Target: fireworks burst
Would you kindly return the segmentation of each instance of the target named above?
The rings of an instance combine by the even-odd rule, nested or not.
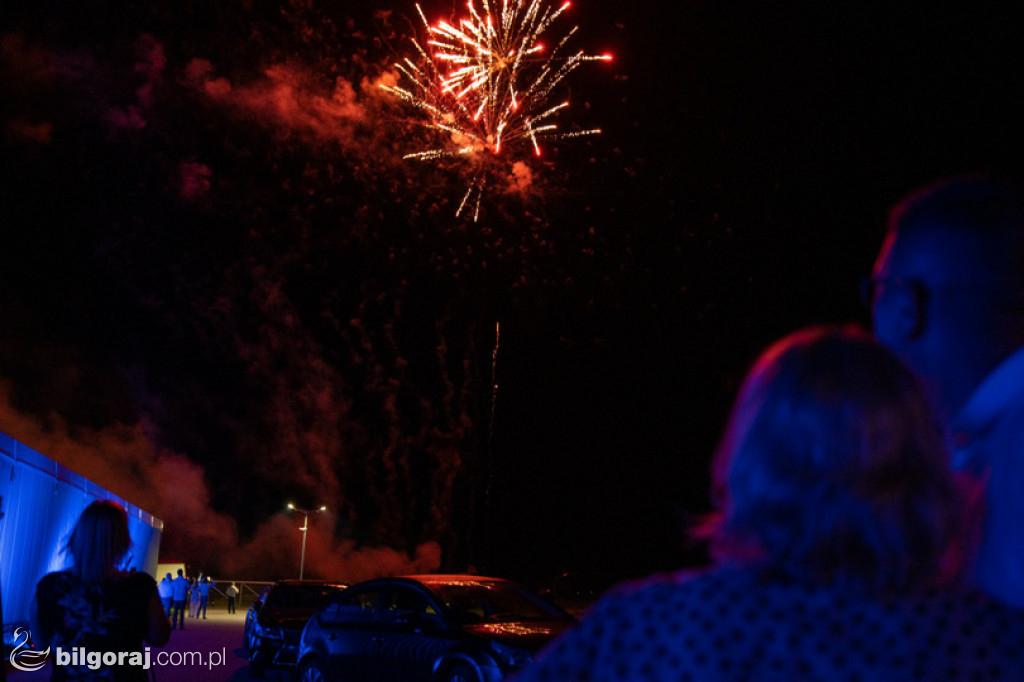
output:
[[[468,16],[453,24],[443,21],[431,26],[419,5],[415,5],[426,30],[426,49],[417,39],[412,40],[420,57],[418,63],[408,58],[394,65],[409,82],[408,87],[381,85],[383,89],[427,113],[427,126],[448,136],[452,144],[405,155],[406,159],[430,160],[485,154],[495,157],[531,149],[538,157],[541,153],[540,141],[596,134],[601,130],[560,131],[552,118],[570,105],[566,102],[551,103],[552,90],[582,62],[612,59],[607,55],[587,55],[580,51],[566,55],[564,47],[576,30],[574,26],[549,52],[540,40],[542,35],[569,6],[569,1],[554,10],[542,0],[501,0],[500,7],[483,0],[478,10],[475,0],[467,0]],[[456,212],[457,217],[472,203],[476,221],[487,178],[483,170],[476,171]]]

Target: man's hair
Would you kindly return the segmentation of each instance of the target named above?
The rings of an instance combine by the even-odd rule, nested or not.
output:
[[[950,562],[957,558],[954,541],[958,536],[958,498],[939,429],[922,388],[897,357],[860,329],[822,327],[796,332],[773,345],[760,357],[743,384],[715,459],[714,478],[720,511],[709,530],[717,558],[759,564],[799,579],[826,584],[840,583],[869,594],[898,592],[942,582],[954,569]]]
[[[943,179],[913,192],[889,212],[888,232],[898,234],[903,241],[917,242],[932,239],[941,231],[957,234],[970,240],[977,245],[986,262],[969,264],[976,271],[989,271],[1001,278],[1015,298],[1024,294],[1024,194],[1019,186],[1009,181],[986,175],[967,175]],[[955,254],[956,257],[970,257],[965,254]]]
[[[67,543],[67,549],[72,558],[72,571],[85,585],[96,585],[102,582],[121,562],[131,545],[127,516],[123,507],[112,501],[94,501],[84,510],[76,524]]]

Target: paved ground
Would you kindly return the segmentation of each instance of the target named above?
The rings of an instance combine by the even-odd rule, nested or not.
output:
[[[169,643],[161,649],[151,648],[151,655],[155,662],[158,652],[164,652],[173,661],[180,658],[180,654],[196,652],[203,658],[204,665],[153,666],[156,682],[245,682],[249,680],[246,653],[242,646],[245,611],[239,610],[236,614],[230,615],[222,611],[210,612],[207,620],[186,619],[184,630],[174,630]],[[8,682],[31,682],[49,680],[52,667],[52,661],[44,670],[33,673],[9,671]],[[278,682],[291,679],[290,675],[282,671],[270,671],[267,675],[268,682]],[[212,660],[216,665],[211,668],[208,663]]]

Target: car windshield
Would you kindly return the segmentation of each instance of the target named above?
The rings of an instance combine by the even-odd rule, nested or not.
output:
[[[543,621],[572,619],[564,611],[518,584],[510,582],[488,581],[454,581],[446,583],[433,583],[428,586],[441,600],[459,623]]]
[[[289,585],[275,587],[266,598],[266,608],[278,610],[284,609],[307,610],[316,610],[323,606],[333,595],[339,592],[340,588],[333,586],[304,585],[300,586]]]

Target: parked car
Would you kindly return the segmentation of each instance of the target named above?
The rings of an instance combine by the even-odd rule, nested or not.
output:
[[[257,615],[262,607],[267,595],[274,585],[266,585],[260,592],[247,610],[243,635],[243,646],[250,652],[254,646],[253,635],[252,629]]]
[[[295,665],[299,638],[308,619],[327,604],[336,595],[342,592],[346,586],[340,583],[310,580],[289,580],[276,582],[267,592],[260,608],[254,612],[246,637],[249,651],[249,674],[254,677],[263,677],[267,669],[273,667],[291,667]]]
[[[503,579],[464,575],[427,575],[373,580],[348,588],[308,621],[300,641],[298,666],[300,682],[350,681],[371,682],[497,682],[530,664],[535,653],[575,621],[568,613],[521,585]]]

